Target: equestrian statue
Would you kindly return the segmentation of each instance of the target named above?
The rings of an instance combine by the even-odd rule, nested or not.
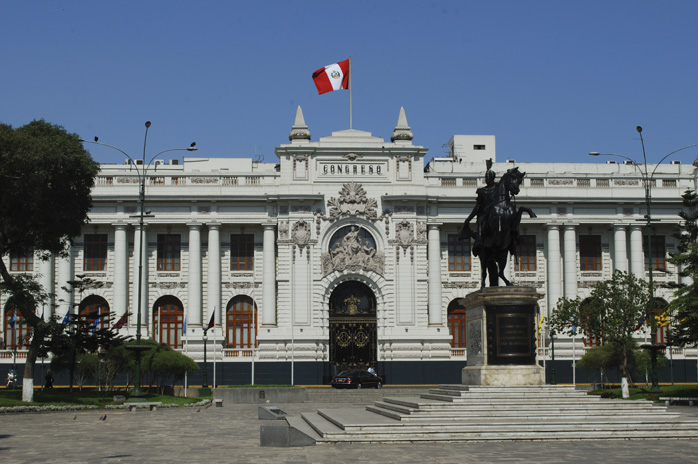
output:
[[[508,253],[516,257],[520,223],[522,214],[526,211],[531,219],[537,217],[529,207],[517,207],[513,199],[519,192],[525,173],[520,172],[518,167],[510,169],[495,183],[496,174],[491,169],[492,159],[486,161],[487,169],[485,176],[486,186],[477,189],[476,205],[465,221],[458,240],[467,240],[474,237],[473,256],[479,256],[481,265],[481,287],[485,287],[486,278],[489,273],[490,287],[497,286],[500,278],[508,286],[513,285],[503,274],[508,261]],[[477,229],[474,233],[470,227],[470,221],[477,215]]]

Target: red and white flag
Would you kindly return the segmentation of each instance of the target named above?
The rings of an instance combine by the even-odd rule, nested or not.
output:
[[[319,94],[321,94],[336,90],[344,89],[348,89],[349,77],[349,59],[320,68],[313,73],[313,79]]]

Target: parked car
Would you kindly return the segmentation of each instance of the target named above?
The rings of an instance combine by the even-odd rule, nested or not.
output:
[[[350,370],[348,371],[344,371],[332,378],[332,387],[337,388],[355,388],[359,389],[364,388],[371,387],[379,389],[382,388],[383,378],[379,375],[375,375],[365,370]]]

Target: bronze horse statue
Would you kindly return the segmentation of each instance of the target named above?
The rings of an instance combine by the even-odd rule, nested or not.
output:
[[[477,190],[478,195],[476,206],[465,222],[459,236],[460,241],[475,236],[473,255],[480,257],[481,267],[481,287],[485,287],[486,278],[489,273],[490,286],[498,286],[498,279],[502,279],[508,287],[513,284],[503,275],[508,259],[508,252],[516,257],[516,249],[519,238],[519,226],[522,214],[526,212],[532,218],[537,217],[529,207],[518,207],[512,203],[512,198],[519,193],[521,184],[525,175],[517,167],[508,170],[495,184]],[[477,216],[477,231],[475,234],[470,228],[469,223],[473,216]],[[493,171],[489,171],[485,178],[494,179],[488,175]]]

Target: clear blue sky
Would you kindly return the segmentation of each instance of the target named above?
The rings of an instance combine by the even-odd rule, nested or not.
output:
[[[621,153],[641,161],[642,153],[635,127],[642,124],[650,163],[679,147],[698,143],[698,0],[474,1],[408,0],[392,1],[104,1],[3,1],[0,10],[0,122],[17,127],[41,117],[89,140],[95,136],[141,158],[145,120],[152,121],[148,139],[148,154],[197,141],[197,157],[264,157],[265,162],[275,162],[274,147],[285,143],[300,104],[314,140],[349,127],[349,91],[338,91],[318,96],[310,75],[316,69],[352,56],[353,127],[389,139],[403,105],[417,145],[429,147],[431,156],[446,155],[445,145],[453,134],[494,134],[497,138],[497,159],[523,162],[596,161],[586,155],[590,151]],[[87,146],[99,162],[123,162],[118,152]],[[691,149],[671,157],[693,163],[698,150]]]

